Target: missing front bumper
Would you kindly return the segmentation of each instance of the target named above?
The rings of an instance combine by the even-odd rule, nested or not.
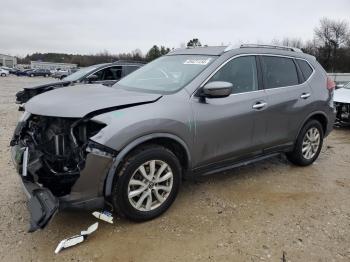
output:
[[[28,198],[27,206],[30,214],[30,225],[29,232],[33,232],[39,229],[43,229],[50,221],[57,211],[64,209],[85,209],[90,210],[103,207],[105,200],[103,196],[105,177],[112,163],[113,158],[107,152],[103,153],[101,148],[96,148],[91,145],[91,149],[87,155],[85,167],[80,173],[79,177],[74,183],[70,189],[69,194],[62,196],[55,195],[55,188],[51,188],[41,182],[35,173],[37,160],[33,157],[32,152],[25,147],[18,145],[14,145],[11,149],[12,160],[22,182],[24,191]],[[27,151],[27,157],[24,156]],[[56,176],[52,175],[53,179]]]
[[[27,207],[30,214],[30,226],[28,232],[33,232],[37,230],[45,227],[50,221],[54,215],[57,211],[59,206],[59,202],[57,198],[52,194],[50,190],[37,184],[38,183],[31,182],[27,176],[28,152],[28,148],[16,146],[12,147],[12,159],[15,166],[20,176],[23,188],[24,191],[28,199],[27,203]]]
[[[28,197],[27,207],[30,214],[30,227],[28,232],[33,232],[37,230],[45,227],[53,217],[58,210],[59,206],[59,202],[57,198],[53,196],[50,190],[49,190],[34,183],[22,179],[22,183],[26,194]]]

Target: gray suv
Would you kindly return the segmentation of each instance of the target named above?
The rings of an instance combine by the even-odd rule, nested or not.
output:
[[[183,178],[214,173],[283,153],[292,163],[302,166],[311,165],[319,155],[324,137],[331,132],[334,120],[333,94],[334,84],[327,77],[326,73],[315,58],[296,49],[288,47],[243,45],[239,48],[223,47],[205,47],[176,50],[148,64],[124,78],[111,88],[92,85],[56,89],[33,97],[25,105],[25,112],[18,124],[11,142],[13,159],[29,199],[28,206],[31,215],[30,232],[45,226],[59,208],[101,208],[108,202],[117,214],[135,221],[149,220],[158,216],[168,209],[175,199]]]

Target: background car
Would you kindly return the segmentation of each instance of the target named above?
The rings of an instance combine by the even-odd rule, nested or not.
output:
[[[73,69],[64,70],[60,69],[55,70],[51,72],[53,74],[51,75],[53,78],[57,78],[61,80],[70,75],[73,73],[74,73],[80,70],[80,69],[73,68]]]
[[[8,71],[4,69],[0,68],[0,75],[1,77],[5,77],[9,75],[9,71]]]
[[[18,69],[15,73],[15,75],[20,76],[27,76],[27,72],[32,70],[30,69]]]
[[[17,68],[9,68],[11,67],[2,66],[1,69],[3,69],[7,71],[11,74],[15,74],[18,70]]]
[[[336,109],[336,125],[350,125],[350,83],[349,83],[344,86],[334,91],[334,101]]]
[[[69,75],[70,75],[70,74],[69,70],[64,70],[58,69],[54,71],[51,76],[54,78],[56,78],[61,79],[61,80]]]
[[[30,70],[26,72],[27,76],[33,77],[36,76],[41,76],[48,77],[52,74],[51,73],[48,69],[33,69],[35,70]]]
[[[54,89],[77,84],[77,83],[88,84],[94,83],[97,84],[101,84],[107,86],[111,86],[121,79],[123,77],[129,74],[144,65],[144,62],[124,61],[119,61],[113,63],[99,64],[84,68],[66,77],[61,81],[33,87],[25,88],[21,91],[16,94],[16,103],[21,104],[25,103],[31,98],[37,95]],[[28,71],[27,74],[31,74]]]

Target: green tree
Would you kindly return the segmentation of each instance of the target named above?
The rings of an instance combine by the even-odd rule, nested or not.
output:
[[[160,48],[156,45],[155,45],[147,52],[146,56],[146,60],[149,61],[151,61],[161,56],[162,56],[162,54]]]
[[[170,52],[170,48],[167,48],[163,46],[161,46],[160,51],[161,55],[164,55]]]
[[[195,38],[191,40],[187,43],[187,47],[198,47],[202,46],[202,45],[198,38]]]

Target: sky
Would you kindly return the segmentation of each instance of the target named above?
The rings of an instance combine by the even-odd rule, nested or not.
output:
[[[300,38],[305,41],[313,38],[314,28],[319,24],[319,20],[323,17],[350,22],[350,0],[292,0],[288,1],[268,0],[261,1],[255,0],[236,1],[232,0],[157,0],[153,1],[131,0],[20,0],[13,1],[0,0],[0,53],[21,56],[35,52],[51,52],[81,54],[92,54],[104,51],[114,54],[128,52],[139,49],[145,54],[154,44],[161,45],[176,49],[193,38],[199,38],[202,44],[212,45],[248,43],[270,43],[273,39],[294,38]]]

